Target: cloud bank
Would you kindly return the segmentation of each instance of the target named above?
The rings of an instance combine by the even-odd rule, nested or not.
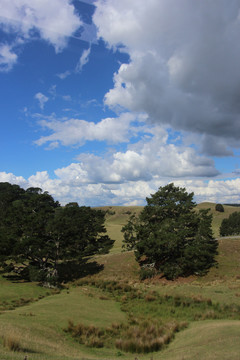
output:
[[[142,0],[123,1],[113,0],[97,0],[96,5],[96,11],[94,15],[94,21],[98,29],[98,36],[103,38],[111,47],[117,47],[121,45],[121,50],[127,52],[130,56],[130,64],[122,64],[114,77],[114,87],[108,91],[105,97],[105,103],[112,108],[127,108],[128,110],[146,112],[153,123],[168,125],[175,129],[203,135],[202,152],[211,155],[227,156],[231,154],[228,146],[239,148],[240,130],[240,103],[239,99],[240,89],[240,74],[239,70],[240,56],[240,2],[223,0],[218,1],[206,0],[194,2],[190,0],[153,0],[149,2]],[[214,148],[208,145],[213,139],[215,144]]]
[[[156,192],[159,186],[163,186],[172,179],[144,181],[129,181],[121,184],[93,183],[84,183],[84,179],[86,175],[80,163],[73,163],[65,168],[55,170],[57,178],[51,179],[47,171],[39,172],[26,179],[20,176],[16,176],[11,173],[0,172],[0,182],[9,182],[13,184],[19,184],[22,188],[35,187],[39,187],[48,192],[56,199],[60,201],[62,205],[72,201],[76,201],[81,205],[97,206],[108,205],[145,205],[145,199],[152,193]],[[194,192],[195,196],[195,201],[200,202],[206,201],[222,203],[233,203],[239,202],[239,196],[240,178],[225,181],[221,180],[211,180],[207,182],[203,180],[174,180],[175,186],[185,187],[188,192]]]

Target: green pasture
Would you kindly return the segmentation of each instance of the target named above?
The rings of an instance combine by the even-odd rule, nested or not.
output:
[[[204,202],[202,203],[197,205],[196,209],[205,209],[209,208],[210,209],[210,213],[213,215],[212,227],[214,236],[217,237],[219,237],[219,229],[221,225],[222,220],[229,217],[230,214],[236,211],[240,211],[240,207],[231,206],[227,205],[224,205],[224,212],[219,212],[215,210],[216,203]]]
[[[110,299],[101,299],[101,292],[87,287],[71,287],[70,290],[63,290],[60,294],[52,295],[38,301],[11,311],[6,311],[1,315],[0,328],[0,337],[8,336],[17,339],[21,345],[22,351],[12,354],[0,345],[0,359],[2,355],[9,359],[23,359],[23,354],[27,353],[30,359],[78,359],[89,354],[94,358],[96,350],[87,348],[83,348],[76,342],[71,339],[64,331],[68,324],[69,320],[79,323],[90,325],[94,324],[95,326],[106,327],[110,325],[114,322],[123,322],[127,319],[125,313],[120,310],[120,304]],[[100,351],[100,356],[108,357],[113,355],[107,348]]]
[[[66,284],[63,289],[59,291],[46,289],[35,283],[23,282],[15,279],[0,277],[0,360],[23,360],[26,354],[28,360],[88,360],[92,359],[115,360],[120,358],[128,360],[161,360],[186,360],[239,359],[240,349],[240,322],[239,318],[240,294],[240,238],[225,238],[219,240],[218,268],[212,268],[205,277],[194,276],[170,281],[158,277],[140,282],[138,276],[139,267],[132,252],[121,252],[123,235],[121,229],[131,214],[140,212],[142,207],[113,207],[102,208],[109,211],[106,216],[106,226],[109,236],[117,241],[109,254],[94,257],[89,261],[95,261],[102,265],[102,270],[92,276],[87,275],[81,280]],[[68,326],[69,320],[76,324],[94,325],[99,328],[106,328],[117,323],[128,323],[130,315],[143,319],[156,319],[162,322],[180,320],[186,320],[188,324],[187,328],[178,332],[170,343],[160,351],[146,354],[134,354],[121,351],[113,347],[91,348],[79,343],[63,330]],[[235,211],[240,211],[240,207],[224,206],[225,213],[215,212],[215,203],[202,203],[196,208],[210,208],[213,215],[213,233],[218,238],[221,221]],[[113,282],[120,284],[128,284],[133,290],[128,293],[115,293],[110,291],[111,285],[104,289],[91,285],[91,281],[100,283]],[[5,345],[6,339],[19,344],[19,351],[12,351]],[[145,295],[138,299],[131,294],[138,292]],[[182,304],[190,302],[189,308]]]
[[[239,340],[240,336],[240,321],[218,320],[213,321],[195,322],[189,326],[189,328],[179,333],[169,347],[161,353],[161,356],[155,358],[160,360],[216,360],[223,359],[239,360],[240,348],[240,344]]]
[[[115,244],[111,250],[111,253],[117,253],[121,252],[122,246],[123,234],[121,231],[122,227],[127,223],[129,216],[135,213],[138,215],[144,208],[141,206],[130,206],[126,207],[122,206],[113,206],[111,207],[104,207],[98,208],[107,211],[106,218],[106,224],[107,233],[111,238],[115,240]],[[210,212],[213,216],[212,226],[214,237],[219,237],[219,230],[222,220],[229,217],[230,214],[236,211],[240,211],[240,207],[228,206],[224,205],[224,212],[219,212],[215,210],[216,203],[205,202],[197,205],[196,210],[205,209],[210,209]]]

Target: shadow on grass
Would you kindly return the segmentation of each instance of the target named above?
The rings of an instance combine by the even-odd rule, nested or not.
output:
[[[80,263],[76,261],[69,261],[68,263],[60,264],[58,269],[59,277],[61,281],[66,282],[76,280],[85,277],[89,275],[93,275],[98,273],[104,269],[104,265],[100,264],[99,264],[95,261],[89,261],[89,259],[85,259],[87,260],[82,260]]]
[[[89,275],[93,275],[98,273],[104,269],[104,265],[99,264],[95,261],[92,261],[89,257],[88,259],[84,259],[80,261],[73,260],[58,265],[57,271],[58,273],[58,280],[61,282],[67,282],[79,279],[85,277]],[[43,280],[39,275],[38,269],[35,270],[34,278],[30,276],[30,271],[31,267],[27,267],[22,269],[19,273],[15,273],[11,272],[7,273],[1,276],[14,283],[24,283],[33,281],[42,282]]]

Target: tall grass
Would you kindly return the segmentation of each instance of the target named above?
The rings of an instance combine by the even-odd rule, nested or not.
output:
[[[90,347],[107,347],[112,346],[114,341],[116,348],[127,352],[138,353],[146,353],[160,350],[165,345],[169,343],[173,338],[175,333],[187,326],[186,322],[181,323],[174,321],[163,325],[159,321],[147,320],[141,321],[134,319],[133,323],[125,324],[117,324],[113,323],[111,327],[103,329],[98,328],[92,325],[88,326],[81,324],[74,325],[73,321],[69,321],[68,325],[65,331],[69,333],[80,343]]]
[[[12,331],[7,333],[2,337],[3,341],[3,346],[9,350],[15,352],[23,351],[24,350],[21,345],[20,340],[20,336],[16,332]]]

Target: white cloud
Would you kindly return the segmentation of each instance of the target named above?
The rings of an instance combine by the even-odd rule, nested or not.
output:
[[[4,31],[8,33],[15,34],[25,40],[32,38],[33,34],[37,31],[40,37],[54,46],[56,52],[61,51],[67,44],[68,37],[73,35],[76,30],[83,24],[75,12],[74,6],[72,5],[70,0],[10,0],[12,1],[5,0],[1,0],[1,12],[0,23]]]
[[[70,74],[71,76],[71,72],[68,70],[62,73],[56,74],[61,80],[63,80],[69,76]]]
[[[17,61],[18,57],[13,51],[12,47],[11,45],[3,44],[1,45],[0,46],[0,72],[6,72],[10,71]]]
[[[104,158],[90,154],[81,154],[78,158],[81,164],[81,170],[85,170],[88,175],[88,181],[94,183],[125,183],[137,181],[147,182],[159,179],[170,178],[179,179],[177,178],[200,177],[209,177],[218,175],[218,171],[215,169],[214,162],[206,157],[197,155],[193,148],[168,144],[168,138],[164,130],[153,128],[154,136],[144,139],[133,145],[129,145],[127,152],[118,152],[114,153],[110,156],[109,154]],[[80,180],[83,177],[79,176]]]
[[[45,96],[45,95],[40,92],[39,92],[33,97],[39,101],[39,105],[42,110],[44,109],[45,104],[49,99],[49,98]]]
[[[203,152],[213,155],[230,155],[227,145],[239,147],[240,131],[239,113],[240,109],[239,101],[240,79],[239,65],[240,61],[240,44],[239,40],[240,26],[240,0],[230,2],[226,0],[219,1],[205,0],[195,2],[193,7],[193,0],[153,0],[149,2],[142,0],[97,0],[94,21],[98,29],[98,36],[103,38],[111,47],[122,46],[121,50],[127,52],[130,56],[130,64],[122,64],[114,77],[114,88],[108,91],[105,97],[105,103],[109,106],[115,108],[122,107],[131,111],[137,111],[146,112],[153,122],[168,125],[175,129],[218,138],[220,146],[210,147],[207,142],[202,142]]]
[[[58,169],[55,170],[55,174],[61,179],[61,181],[67,184],[71,184],[72,186],[84,184],[83,183],[89,182],[88,178],[88,174],[86,170],[84,170],[81,164],[77,163],[73,163],[68,166],[64,168]]]
[[[42,120],[38,123],[43,127],[52,131],[53,133],[48,136],[43,136],[35,142],[38,145],[42,145],[46,143],[58,142],[65,146],[73,145],[82,146],[87,141],[92,141],[96,140],[101,141],[106,141],[111,144],[122,142],[128,142],[129,138],[129,133],[131,130],[129,127],[130,123],[138,119],[142,120],[135,115],[136,114],[124,113],[117,118],[106,118],[97,123],[77,119],[57,120],[53,118],[49,120]]]
[[[158,187],[165,185],[174,180],[167,178],[154,179],[150,181],[130,181],[120,184],[109,184],[99,183],[97,184],[85,182],[88,175],[82,168],[82,164],[72,164],[68,167],[55,170],[57,178],[51,179],[47,171],[39,172],[25,180],[22,176],[16,176],[11,173],[0,172],[0,181],[19,185],[24,188],[32,187],[39,187],[48,192],[57,200],[64,204],[72,201],[76,201],[81,205],[99,206],[102,205],[144,205],[146,197],[157,191]],[[174,179],[175,186],[185,187],[188,192],[194,192],[196,201],[199,202],[205,201],[225,203],[240,203],[239,189],[240,185],[240,178],[229,180],[212,180],[208,181],[200,180],[185,180]]]
[[[21,176],[16,176],[12,173],[0,172],[0,182],[8,182],[12,184],[16,184],[24,188],[27,186],[27,181]]]
[[[63,94],[62,99],[66,101],[71,101],[72,99],[70,95],[64,95]]]
[[[80,58],[75,70],[77,72],[81,72],[83,67],[83,66],[87,64],[89,60],[89,57],[91,50],[90,46],[89,48],[84,50]]]

